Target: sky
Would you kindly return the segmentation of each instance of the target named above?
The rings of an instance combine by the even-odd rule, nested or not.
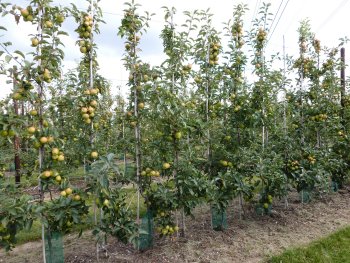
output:
[[[330,47],[336,47],[339,43],[339,38],[350,37],[350,0],[325,0],[321,1],[311,0],[272,0],[268,1],[258,0],[220,0],[214,1],[192,0],[178,0],[174,1],[164,0],[134,0],[141,5],[140,12],[145,11],[157,14],[152,19],[147,34],[141,39],[141,57],[144,62],[148,62],[153,66],[159,65],[164,60],[162,44],[159,36],[164,24],[164,12],[161,8],[162,6],[175,7],[177,11],[174,18],[175,24],[181,24],[184,20],[183,11],[192,11],[196,9],[209,9],[213,15],[213,24],[218,31],[223,31],[223,23],[232,18],[233,7],[241,3],[246,4],[249,9],[246,14],[244,29],[249,31],[252,25],[251,20],[256,17],[257,11],[264,3],[271,3],[271,11],[274,22],[271,28],[272,35],[268,36],[269,40],[266,50],[268,54],[283,53],[283,36],[285,40],[286,54],[293,55],[298,54],[298,38],[297,29],[301,20],[308,18],[311,22],[312,30],[321,41],[321,44]],[[101,33],[94,38],[98,48],[98,59],[100,67],[100,74],[112,82],[112,94],[117,94],[120,88],[122,95],[127,93],[126,83],[128,75],[123,66],[122,58],[124,51],[124,41],[117,34],[123,14],[124,1],[108,0],[102,0],[98,3],[103,12],[105,24],[101,24]],[[35,28],[26,23],[15,24],[13,16],[0,17],[0,25],[6,27],[9,31],[0,33],[0,42],[9,41],[13,42],[12,50],[31,51],[29,33],[35,32]],[[78,35],[74,32],[76,25],[72,19],[67,19],[63,24],[63,29],[69,33],[69,37],[63,38],[65,55],[63,72],[76,66],[81,57],[79,47],[75,45]],[[89,3],[85,0],[54,0],[53,4],[69,6],[72,1],[79,8],[86,10]],[[11,86],[5,84],[6,78],[0,75],[0,99],[8,95],[11,91]],[[28,5],[30,1],[26,0],[0,0],[0,2],[10,2],[24,7]],[[350,45],[346,44],[346,62],[350,65]]]

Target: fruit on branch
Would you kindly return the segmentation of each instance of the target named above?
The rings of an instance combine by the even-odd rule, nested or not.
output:
[[[238,105],[234,108],[234,112],[238,112],[241,108],[241,107],[242,106]]]
[[[59,175],[55,177],[55,179],[57,182],[61,182],[62,179],[61,176],[60,177]]]
[[[98,152],[94,151],[92,152],[91,152],[90,156],[94,159],[96,159],[98,156]]]
[[[45,82],[50,83],[52,79],[51,74],[51,73],[48,69],[44,69],[44,71],[42,75],[42,78]]]
[[[53,148],[52,151],[53,156],[54,155],[58,155],[59,153],[60,152],[58,148]]]
[[[263,42],[266,38],[267,33],[263,28],[259,28],[258,32],[257,37],[258,42]]]
[[[42,175],[43,178],[48,178],[53,175],[53,172],[49,170],[47,170],[43,172]]]
[[[218,57],[220,49],[220,44],[215,42],[216,43],[210,43],[209,54],[209,62],[208,60],[209,65],[213,66],[218,64],[219,57]]]
[[[85,46],[81,46],[83,47],[80,47],[80,52],[84,54],[87,53],[87,48]]]
[[[65,18],[66,17],[62,14],[55,14],[55,18],[57,23],[62,24],[64,22]]]
[[[12,137],[16,135],[16,132],[13,130],[9,130],[8,132],[8,136]]]
[[[107,199],[105,199],[103,203],[104,206],[108,206],[109,204],[109,200]]]
[[[33,109],[31,110],[30,110],[29,114],[33,116],[37,116],[38,114],[37,110]]]
[[[93,19],[92,17],[88,15],[83,13],[82,15],[82,19],[81,19],[79,27],[76,30],[76,31],[79,35],[80,38],[84,38],[86,39],[90,38],[92,30],[93,23]]]
[[[268,201],[271,205],[273,198],[271,195],[267,195],[267,196]]]
[[[37,38],[33,38],[31,39],[32,47],[37,47],[39,43],[39,39]]]
[[[12,97],[14,100],[18,100],[22,99],[22,95],[18,92],[15,92]]]
[[[171,165],[170,164],[166,162],[167,163],[163,163],[163,168],[164,170],[169,169]]]
[[[290,170],[294,171],[299,169],[300,167],[299,161],[297,160],[291,161],[293,160],[289,160],[287,166]]]
[[[220,164],[225,167],[229,166],[228,165],[228,162],[225,160],[220,160]]]
[[[46,121],[48,120],[43,120],[43,126],[47,128],[49,125],[50,124]]]
[[[20,12],[23,17],[27,17],[29,14],[29,13],[28,9],[24,8],[23,10],[22,8]]]
[[[96,88],[92,88],[94,89],[90,89],[90,95],[97,95],[99,92],[100,91]]]
[[[86,119],[83,121],[87,124],[91,124],[92,120],[91,122],[91,119]]]
[[[192,64],[190,64],[182,66],[181,74],[182,73],[183,74],[187,74],[191,71],[192,67]]]
[[[21,15],[23,16],[23,20],[25,21],[29,21],[29,22],[33,21],[34,17],[34,15],[33,10],[31,6],[26,7],[28,8],[24,8],[20,10]]]
[[[39,140],[41,144],[44,144],[48,143],[48,138],[46,137],[41,137]]]
[[[177,138],[177,140],[181,139],[182,135],[181,131],[177,131],[174,136],[176,140]]]
[[[90,104],[92,107],[96,107],[98,104],[96,100],[92,100],[90,103]]]
[[[149,79],[148,75],[144,74],[146,75],[143,75],[143,82],[145,82],[149,81]]]
[[[53,26],[53,25],[52,21],[49,20],[45,21],[44,26],[44,27],[48,28],[52,28]]]
[[[145,104],[142,102],[141,102],[138,104],[138,108],[142,110],[143,108],[144,110]]]
[[[307,158],[310,163],[311,164],[315,164],[316,160],[317,159],[312,156],[310,154]]]
[[[28,133],[33,134],[35,133],[36,129],[34,126],[31,126],[27,128]]]
[[[194,81],[198,84],[200,84],[202,81],[201,77],[197,76],[194,78]]]
[[[338,136],[344,137],[342,136],[344,136],[344,132],[342,131],[338,131]]]
[[[67,188],[65,191],[67,195],[68,195],[72,194],[73,190],[71,188]]]
[[[231,140],[231,136],[227,135],[224,137],[225,141],[230,141]]]

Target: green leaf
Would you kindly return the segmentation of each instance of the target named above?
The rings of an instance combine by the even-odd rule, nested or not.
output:
[[[9,221],[8,217],[6,217],[1,220],[1,224],[5,227],[7,227]]]
[[[12,57],[10,55],[6,55],[5,58],[6,63],[9,63],[11,61]]]
[[[25,56],[21,51],[17,50],[15,51],[14,52],[14,53],[20,55],[24,60],[25,58]]]
[[[46,208],[43,206],[39,206],[35,209],[35,213],[39,214],[40,213]]]
[[[59,31],[58,30],[57,35],[62,35],[69,36],[69,34],[67,32],[63,31]]]
[[[31,229],[33,222],[33,220],[29,220],[25,222],[25,228],[27,231]]]

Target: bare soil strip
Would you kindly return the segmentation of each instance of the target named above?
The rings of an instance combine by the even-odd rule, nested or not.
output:
[[[296,193],[291,194],[289,201],[289,207],[285,209],[283,201],[274,203],[272,216],[257,216],[252,208],[248,206],[244,207],[246,211],[245,219],[239,220],[238,202],[234,201],[228,210],[228,229],[222,232],[211,230],[211,221],[209,209],[206,205],[195,210],[196,219],[187,218],[187,236],[183,238],[155,238],[154,248],[139,253],[129,245],[125,245],[112,238],[108,240],[107,253],[100,253],[100,262],[154,262],[158,263],[165,262],[199,262],[203,263],[210,262],[263,262],[272,255],[280,253],[285,249],[306,244],[313,240],[318,239],[350,224],[350,188],[348,187],[337,193],[329,195],[321,199],[315,200],[308,204],[301,204],[298,200]],[[64,243],[65,262],[71,263],[96,262],[96,250],[94,240],[89,230],[79,239],[76,234],[66,235]],[[21,245],[9,253],[0,252],[0,263],[33,263],[42,262],[41,255],[41,242],[37,241]]]

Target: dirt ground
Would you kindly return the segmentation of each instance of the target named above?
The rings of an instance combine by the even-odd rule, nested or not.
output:
[[[311,241],[327,235],[343,227],[350,225],[350,188],[348,187],[339,192],[320,199],[314,200],[308,204],[301,204],[296,193],[290,194],[288,208],[285,208],[284,202],[280,201],[273,204],[273,210],[271,216],[257,216],[252,209],[246,206],[244,219],[239,219],[238,200],[233,202],[228,211],[228,228],[224,231],[217,231],[211,230],[211,221],[209,208],[204,206],[195,210],[196,219],[189,218],[186,219],[186,237],[173,239],[156,237],[154,247],[144,252],[137,252],[132,246],[122,244],[114,239],[109,239],[107,247],[107,255],[100,252],[100,262],[155,262],[159,263],[166,262],[199,262],[203,263],[210,262],[264,262],[272,255],[280,253],[285,249],[306,244]],[[66,235],[64,242],[65,262],[74,263],[97,262],[95,242],[89,230],[79,240],[76,234]],[[31,242],[17,247],[11,252],[7,254],[0,252],[0,263],[33,263],[42,262],[41,242]]]

